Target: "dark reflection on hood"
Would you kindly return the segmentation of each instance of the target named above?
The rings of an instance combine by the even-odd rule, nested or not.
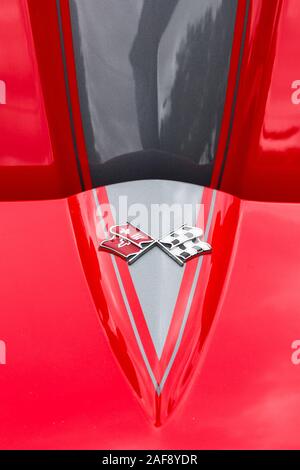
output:
[[[129,59],[132,67],[135,86],[136,105],[141,142],[144,149],[151,148],[160,148],[159,130],[158,121],[158,89],[157,85],[158,63],[158,52],[159,44],[179,0],[164,0],[162,8],[162,2],[158,0],[144,0],[143,6],[139,22],[138,30],[129,54]]]
[[[224,106],[237,0],[70,0],[72,24],[80,101],[86,141],[90,162],[93,166],[92,177],[95,182],[95,172],[100,171],[99,164],[119,155],[141,150],[154,149],[189,158],[199,164],[212,164],[215,154]]]
[[[198,23],[188,24],[185,36],[181,41],[179,49],[176,55],[176,74],[170,93],[164,100],[162,105],[165,112],[160,121],[160,141],[162,149],[183,154],[197,162],[208,163],[214,159],[223,112],[230,58],[230,51],[235,12],[233,8],[229,8],[229,1],[224,1],[214,17],[212,9],[208,9]]]

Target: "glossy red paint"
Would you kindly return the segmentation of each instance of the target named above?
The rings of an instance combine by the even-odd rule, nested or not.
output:
[[[6,84],[6,104],[0,104],[0,198],[13,200],[24,199],[37,199],[62,197],[81,190],[70,131],[64,84],[60,49],[52,48],[58,34],[57,27],[57,20],[49,10],[50,2],[39,2],[39,8],[35,9],[35,17],[30,17],[30,6],[36,7],[37,2],[28,2],[24,0],[3,0],[0,4],[0,41],[1,45],[0,64],[0,80]],[[43,27],[39,23],[43,11]],[[39,25],[39,34],[35,29]],[[45,48],[45,36],[48,41]]]
[[[241,201],[218,192],[210,239],[214,249],[212,257],[205,257],[205,267],[194,301],[195,307],[189,321],[182,346],[162,394],[160,411],[169,414],[176,401],[177,405],[161,427],[154,426],[155,395],[141,360],[134,336],[124,310],[118,286],[109,265],[107,254],[97,252],[95,231],[96,215],[91,192],[67,200],[5,203],[0,203],[1,231],[0,258],[1,298],[0,337],[7,345],[7,364],[0,367],[0,448],[293,448],[299,448],[300,400],[300,369],[291,362],[291,342],[299,338],[300,293],[298,288],[300,205],[284,203],[278,204]]]
[[[300,52],[300,17],[299,2],[295,0],[252,0],[250,4],[248,25],[239,84],[238,96],[229,148],[221,188],[243,198],[276,201],[300,201],[299,187],[300,165],[299,153],[300,149],[299,126],[300,106],[292,103],[292,83],[300,77],[300,71],[297,58]]]

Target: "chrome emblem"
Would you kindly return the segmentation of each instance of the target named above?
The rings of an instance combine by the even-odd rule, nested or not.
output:
[[[201,240],[203,234],[203,230],[197,227],[193,227],[185,225],[180,227],[166,236],[156,240],[130,223],[119,225],[115,225],[110,228],[111,238],[102,241],[99,246],[99,250],[103,250],[114,253],[126,260],[128,264],[132,264],[150,249],[155,246],[161,249],[182,267],[185,262],[194,257],[206,253],[211,252],[212,248],[208,243]]]

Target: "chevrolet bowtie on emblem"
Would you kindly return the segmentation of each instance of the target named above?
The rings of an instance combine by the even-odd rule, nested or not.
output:
[[[206,253],[212,250],[211,246],[200,239],[203,235],[203,230],[197,227],[193,227],[185,225],[182,226],[168,235],[158,240],[154,239],[138,228],[129,223],[120,225],[115,225],[110,228],[111,238],[101,242],[99,246],[99,250],[104,250],[115,254],[125,259],[129,265],[133,263],[151,248],[155,246],[160,248],[181,266],[192,257]]]

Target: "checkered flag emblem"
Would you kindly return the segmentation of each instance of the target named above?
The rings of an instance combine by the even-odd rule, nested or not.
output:
[[[133,263],[152,247],[156,246],[160,248],[165,252],[181,266],[187,261],[195,256],[203,254],[212,250],[211,246],[206,242],[202,241],[203,230],[197,227],[193,227],[185,225],[172,232],[168,235],[158,240],[154,239],[130,223],[111,227],[110,232],[112,236],[110,239],[104,240],[99,244],[99,250],[103,250],[111,252],[127,260],[128,264]]]
[[[201,240],[203,234],[203,230],[197,227],[193,227],[184,225],[176,230],[172,232],[164,238],[160,239],[158,243],[163,246],[165,251],[167,250],[169,255],[176,261],[180,264],[182,264],[191,258],[202,253],[211,251],[211,246],[207,243]]]

